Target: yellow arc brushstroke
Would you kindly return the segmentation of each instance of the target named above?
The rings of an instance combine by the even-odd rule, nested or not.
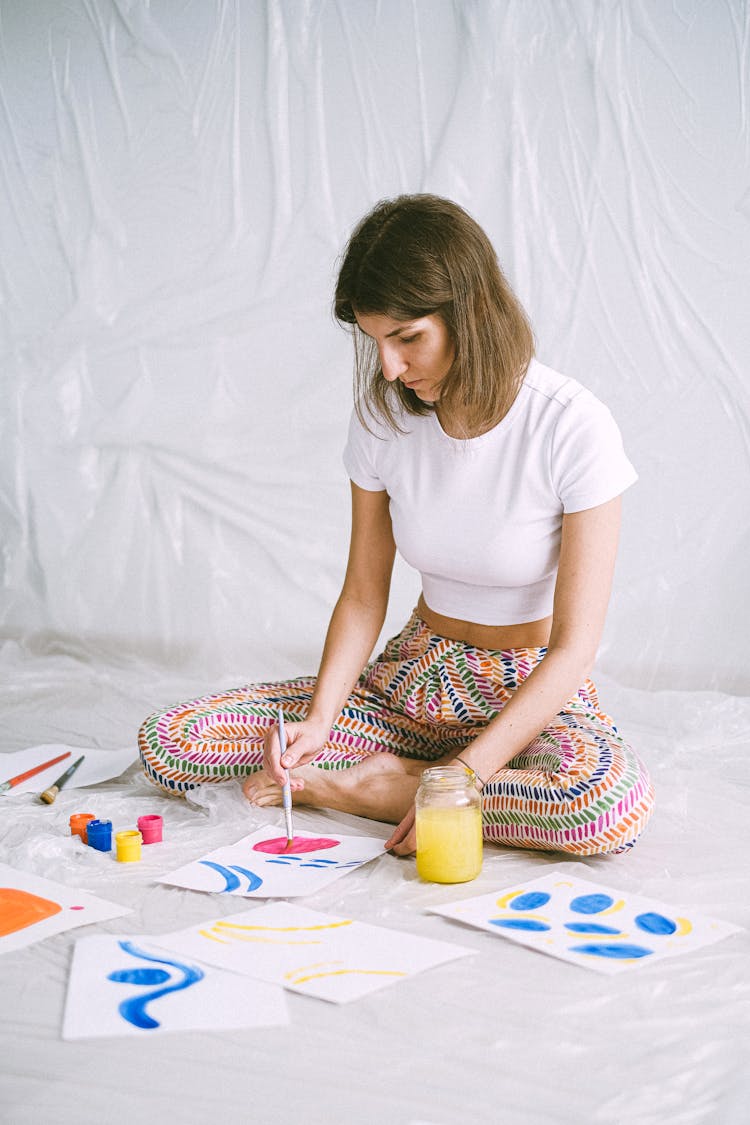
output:
[[[319,969],[325,966],[338,965],[343,963],[339,960],[335,960],[333,961],[315,962],[298,967],[285,973],[283,978],[286,980],[291,978],[299,973],[308,972],[313,969]]]
[[[246,943],[250,943],[275,944],[287,946],[304,946],[319,945],[323,944],[321,939],[297,940],[280,937],[279,938],[250,935],[234,934],[229,935],[231,941],[214,937],[209,933],[205,931],[200,931],[202,935],[225,945],[229,945],[233,942]]]
[[[229,942],[217,937],[208,930],[198,930],[199,935],[216,942],[220,944],[228,945]]]
[[[693,926],[689,919],[682,917],[677,917],[676,921],[678,924],[678,929],[676,932],[676,936],[682,936],[692,932]]]
[[[339,928],[343,926],[351,925],[353,920],[342,920],[334,923],[318,924],[307,926],[293,926],[281,927],[250,925],[244,925],[220,921],[214,924],[214,929],[227,930],[256,931],[277,932],[279,933],[286,932],[316,931],[327,929]]]
[[[526,893],[526,891],[516,889],[496,900],[496,906],[502,909],[506,909],[508,904],[513,898]]]
[[[384,975],[402,977],[409,975],[405,972],[401,971],[343,969],[333,971],[313,974],[293,980],[292,983],[297,985],[317,979],[346,975]],[[287,978],[291,975],[287,973]]]
[[[622,964],[639,963],[641,959],[639,958],[619,958],[617,963]],[[592,953],[584,949],[585,950],[578,951],[580,955],[585,956],[596,956]]]
[[[619,911],[625,906],[625,900],[619,900],[610,907],[602,911],[597,912],[594,917],[597,918]]]
[[[546,924],[550,924],[550,919],[547,917],[528,912],[517,911],[517,912],[505,914],[501,919],[492,919],[492,921],[499,920],[514,919],[518,919],[534,921],[538,921]]]

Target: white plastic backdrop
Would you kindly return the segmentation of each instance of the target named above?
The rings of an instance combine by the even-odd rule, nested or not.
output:
[[[348,531],[348,487],[340,456],[351,397],[351,344],[329,313],[337,257],[354,222],[379,198],[426,189],[457,199],[487,228],[536,328],[539,358],[588,384],[615,413],[641,480],[628,494],[616,588],[599,663],[607,704],[650,762],[659,795],[659,815],[628,862],[580,861],[581,875],[748,925],[746,872],[750,604],[745,573],[750,549],[750,399],[748,395],[750,235],[750,10],[744,0],[268,0],[0,0],[0,530],[0,751],[56,740],[111,749],[129,743],[149,710],[216,687],[313,670],[343,572]],[[476,965],[336,1012],[296,997],[292,1030],[261,1043],[251,1035],[176,1037],[155,1069],[148,1047],[61,1045],[58,1028],[72,940],[66,934],[3,961],[0,1040],[13,1123],[77,1120],[80,1104],[118,1125],[178,1100],[180,1121],[245,1121],[261,1097],[265,1119],[327,1125],[338,1120],[451,1123],[463,1118],[535,1125],[569,1121],[739,1125],[746,1118],[747,938],[615,989],[464,931],[449,936],[482,949]],[[85,796],[70,790],[42,817],[33,798],[17,797],[1,828],[4,860],[135,907],[128,933],[163,932],[204,918],[215,908],[190,891],[149,887],[137,870],[113,878],[64,848],[67,817]],[[86,804],[124,824],[143,811],[163,811],[174,853],[187,858],[246,834],[261,822],[228,786],[183,803],[158,797],[134,768],[124,780],[85,793]],[[447,937],[418,911],[451,896],[416,881],[412,865],[386,857],[310,906]],[[476,893],[538,876],[550,857],[488,848]],[[417,599],[416,576],[399,565],[385,633],[396,629]],[[122,1057],[151,1084],[122,1084]],[[308,813],[300,826],[320,830],[326,815]],[[289,1036],[307,1048],[288,1067]],[[585,1057],[585,1083],[570,1079]]]
[[[377,199],[406,191],[434,191],[457,199],[486,227],[533,320],[541,359],[581,379],[612,406],[642,480],[627,498],[621,560],[600,666],[633,686],[750,690],[745,640],[750,630],[745,565],[750,549],[748,399],[750,216],[748,177],[748,8],[742,2],[413,2],[223,2],[2,0],[2,439],[0,447],[3,547],[0,623],[6,638],[48,638],[252,675],[314,669],[345,556],[349,500],[340,454],[350,401],[350,344],[329,313],[336,261],[352,225]],[[415,577],[398,571],[390,629],[416,601]]]

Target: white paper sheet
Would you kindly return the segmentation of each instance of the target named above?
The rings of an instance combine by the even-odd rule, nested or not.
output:
[[[262,980],[282,985],[287,989],[336,1003],[345,1003],[405,979],[414,974],[476,952],[469,948],[311,910],[296,904],[270,903],[260,908],[224,917],[155,939],[162,948]]]
[[[87,893],[0,863],[0,953],[21,948],[75,927],[111,919],[131,913],[130,909],[107,901]]]
[[[69,980],[62,1034],[64,1039],[106,1036],[132,1036],[195,1029],[209,1030],[281,1025],[288,1023],[285,997],[281,989],[254,979],[244,978],[210,967],[187,962],[155,947],[152,938],[145,936],[94,935],[76,942]]]
[[[138,753],[136,745],[112,751],[88,747],[78,747],[57,743],[40,745],[18,751],[0,755],[0,783],[20,774],[33,767],[55,758],[67,751],[70,756],[46,770],[0,794],[0,800],[16,795],[30,793],[40,793],[49,787],[83,754],[84,760],[66,784],[63,791],[82,788],[118,777],[136,760]]]
[[[323,836],[307,832],[295,833],[292,850],[287,852],[287,839],[276,829],[263,828],[229,846],[220,848],[160,878],[161,882],[197,890],[255,898],[294,897],[309,895],[384,853],[383,840],[379,838],[347,836],[329,833]]]
[[[693,951],[739,931],[740,927],[669,906],[650,899],[553,871],[542,877],[499,892],[494,892],[444,906],[432,908],[432,912],[466,923],[559,958],[603,973],[614,974],[645,964]]]

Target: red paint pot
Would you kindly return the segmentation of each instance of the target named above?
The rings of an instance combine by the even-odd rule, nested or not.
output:
[[[161,842],[163,837],[163,821],[161,816],[154,814],[148,814],[138,818],[137,825],[138,829],[141,833],[144,845]]]

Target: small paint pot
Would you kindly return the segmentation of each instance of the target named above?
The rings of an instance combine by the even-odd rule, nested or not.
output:
[[[89,821],[87,828],[87,839],[88,845],[97,850],[108,852],[112,850],[112,822],[108,820],[105,821],[97,819]]]
[[[141,853],[142,837],[140,832],[135,830],[120,831],[115,835],[116,847],[116,858],[118,862],[136,862],[141,860]]]
[[[78,835],[84,843],[87,843],[87,824],[96,819],[95,814],[85,813],[77,813],[70,816],[69,822],[71,835]]]
[[[158,842],[162,842],[163,834],[163,821],[161,816],[156,814],[149,814],[138,817],[137,826],[142,836],[143,844],[147,845]]]

